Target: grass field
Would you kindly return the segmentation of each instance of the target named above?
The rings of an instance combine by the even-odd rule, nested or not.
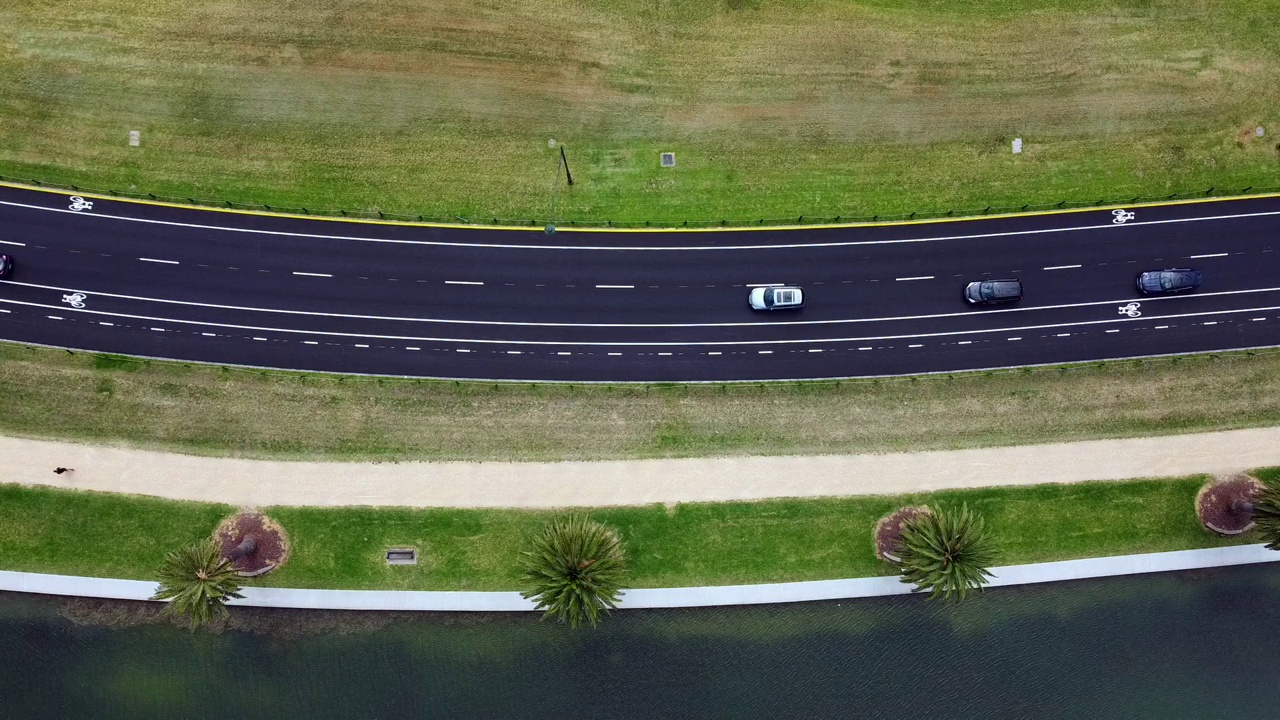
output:
[[[0,174],[121,190],[298,206],[359,209],[479,219],[547,217],[556,162],[548,137],[566,144],[576,185],[559,190],[558,217],[587,222],[704,220],[866,215],[1110,198],[1280,185],[1280,0],[1237,2],[1190,0],[722,0],[514,0],[498,3],[463,0],[319,0],[308,2],[79,0],[60,4],[18,0],[0,6]],[[659,168],[658,153],[676,151],[677,168]],[[1027,141],[1021,156],[1008,152],[1013,137]],[[129,130],[141,130],[141,147],[127,146]],[[1257,124],[1272,130],[1262,139],[1251,134]]]
[[[1008,564],[1218,546],[1258,541],[1250,535],[1224,540],[1202,530],[1194,515],[1194,498],[1205,477],[984,489],[913,495],[595,509],[592,516],[619,529],[628,549],[632,588],[794,581],[893,574],[888,566],[873,557],[872,531],[877,518],[905,504],[955,505],[965,501],[984,515],[1000,546],[1000,564]],[[283,587],[502,590],[518,589],[517,553],[551,513],[538,511],[437,509],[289,508],[265,508],[291,534],[291,558],[266,584]],[[0,485],[0,569],[150,579],[167,550],[210,534],[230,507],[96,493]],[[387,546],[418,546],[420,565],[387,567],[381,557]]]
[[[855,453],[998,446],[1280,425],[1280,353],[1230,354],[1017,371],[874,381],[712,386],[588,386],[459,383],[272,373],[126,359],[0,344],[0,433],[172,450],[196,454],[305,459],[542,460]]]

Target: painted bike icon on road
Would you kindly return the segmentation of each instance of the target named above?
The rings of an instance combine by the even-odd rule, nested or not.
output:
[[[1119,306],[1118,314],[1127,316],[1133,318],[1140,317],[1142,314],[1139,309],[1141,304],[1137,302],[1131,302],[1126,305]]]
[[[1112,211],[1113,216],[1113,223],[1118,224],[1123,224],[1128,221],[1134,219],[1136,215],[1135,212],[1121,209],[1116,209]]]
[[[64,302],[75,308],[82,308],[86,307],[85,301],[88,297],[83,293],[77,292],[75,293],[63,295],[62,302]]]
[[[69,209],[76,212],[84,210],[91,210],[93,206],[93,203],[79,196],[72,196],[70,199]]]

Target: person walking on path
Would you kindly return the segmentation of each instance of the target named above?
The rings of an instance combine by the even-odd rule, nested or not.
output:
[[[56,467],[53,472],[56,474],[61,475],[65,473],[73,471],[73,469],[64,467]]]

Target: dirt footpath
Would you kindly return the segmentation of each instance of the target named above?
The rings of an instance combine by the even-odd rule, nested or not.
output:
[[[949,488],[1178,476],[1200,473],[1225,474],[1259,466],[1280,465],[1280,427],[1214,433],[1003,448],[848,456],[774,457],[543,463],[469,463],[455,462],[355,463],[267,461],[201,457],[137,450],[0,437],[0,482],[47,485],[256,506],[283,505],[370,505],[543,508],[898,493]],[[56,475],[56,467],[73,469]]]

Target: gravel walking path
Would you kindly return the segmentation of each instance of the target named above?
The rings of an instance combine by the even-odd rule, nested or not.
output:
[[[969,487],[1183,476],[1196,473],[1227,474],[1255,467],[1280,464],[1280,428],[1263,428],[1213,433],[999,448],[848,456],[770,457],[539,463],[461,462],[352,463],[271,461],[191,456],[131,449],[0,437],[0,482],[87,489],[254,506],[287,505],[339,506],[348,505],[542,508],[881,494]],[[54,474],[55,467],[72,468],[68,473]]]

